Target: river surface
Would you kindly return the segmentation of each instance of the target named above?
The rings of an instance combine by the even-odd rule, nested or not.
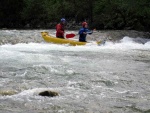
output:
[[[139,43],[131,37],[125,37],[117,42],[106,41],[105,45],[98,46],[93,44],[82,46],[76,46],[62,45],[47,43],[43,40],[40,34],[41,31],[47,31],[51,34],[55,34],[55,30],[1,30],[0,33],[0,104],[0,113],[150,113],[150,41],[147,39],[139,39],[145,43]],[[45,97],[37,95],[41,92],[48,90],[58,92],[59,96],[53,97]],[[99,36],[97,35],[91,35],[89,39],[94,40],[94,37]],[[75,32],[74,30],[69,32]]]

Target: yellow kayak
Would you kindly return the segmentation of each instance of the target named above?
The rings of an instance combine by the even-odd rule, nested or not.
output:
[[[73,40],[65,39],[57,38],[49,35],[48,32],[41,32],[41,34],[44,40],[47,42],[59,44],[69,44],[73,46],[80,45],[86,45],[87,42],[81,42]],[[100,44],[102,42],[97,42],[97,44]]]

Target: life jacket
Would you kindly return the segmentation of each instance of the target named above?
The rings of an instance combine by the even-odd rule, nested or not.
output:
[[[88,34],[91,34],[93,33],[87,28],[84,27],[80,29],[79,32],[79,41],[84,42],[86,42],[86,37],[87,35]],[[84,32],[88,33],[87,34],[84,34],[82,33]]]
[[[85,28],[81,28],[79,31],[79,41],[82,42],[86,42],[86,35],[88,34],[84,34],[82,33],[87,31],[87,29]]]
[[[64,25],[60,23],[56,25],[56,37],[63,37],[64,39]]]

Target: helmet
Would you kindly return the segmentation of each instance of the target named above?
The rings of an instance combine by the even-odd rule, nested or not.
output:
[[[82,25],[84,28],[86,24],[87,26],[87,22],[83,22]]]
[[[63,19],[62,17],[61,22],[65,22],[66,21],[64,17]]]

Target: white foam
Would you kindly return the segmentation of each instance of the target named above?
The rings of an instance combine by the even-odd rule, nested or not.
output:
[[[1,45],[0,48],[1,52],[0,50],[1,56],[3,52],[7,52],[7,56],[9,51],[11,56],[12,55],[13,55],[12,51],[13,53],[14,51],[14,55],[16,54],[15,52],[23,52],[21,51],[28,52],[43,52],[55,50],[58,51],[90,51],[94,52],[101,51],[104,49],[107,50],[105,49],[111,50],[109,49],[118,50],[125,50],[136,49],[149,50],[150,48],[150,41],[149,41],[144,44],[135,42],[132,38],[128,37],[124,37],[119,43],[107,42],[104,44],[106,45],[98,46],[95,44],[88,44],[84,46],[70,46],[66,44],[66,45],[53,44],[49,43],[27,43],[29,44],[23,43],[19,43],[15,45],[8,44],[4,45]]]

